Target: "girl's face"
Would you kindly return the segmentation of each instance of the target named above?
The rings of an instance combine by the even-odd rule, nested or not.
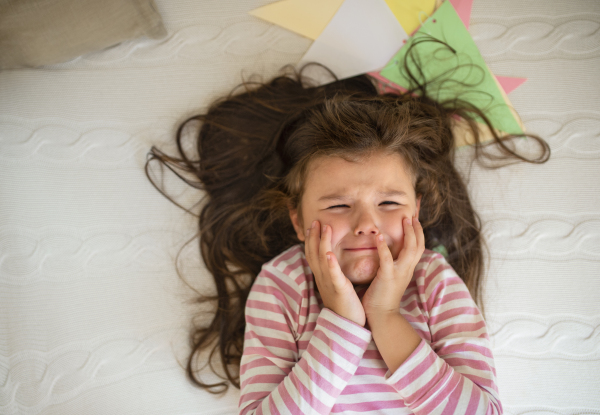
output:
[[[296,210],[290,210],[290,216],[298,237],[301,241],[305,241],[305,231],[316,219],[322,225],[330,225],[332,229],[332,250],[338,261],[342,271],[354,285],[369,284],[375,276],[379,267],[379,258],[376,246],[376,235],[382,234],[395,260],[403,246],[404,236],[402,220],[418,214],[421,196],[416,197],[411,175],[402,157],[398,154],[388,154],[378,153],[357,162],[350,162],[336,156],[318,158],[310,162],[301,204],[302,218],[299,218]]]

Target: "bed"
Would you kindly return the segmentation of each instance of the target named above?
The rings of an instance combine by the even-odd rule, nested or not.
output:
[[[0,71],[0,414],[236,414],[239,391],[232,387],[221,397],[196,388],[188,381],[183,368],[188,351],[187,337],[192,316],[197,314],[193,293],[175,271],[177,252],[181,272],[195,289],[211,291],[210,279],[200,260],[195,236],[196,219],[169,202],[152,187],[143,170],[151,145],[174,154],[173,137],[179,123],[255,73],[267,79],[285,65],[298,62],[312,41],[247,14],[270,1],[155,1],[169,35],[161,39],[139,38],[62,63],[35,68]],[[503,406],[508,415],[600,414],[600,70],[600,3],[594,0],[536,2],[475,0],[469,30],[494,74],[529,78],[509,96],[528,131],[546,138],[553,152],[546,165],[519,164],[492,171],[470,163],[471,149],[463,146],[457,153],[457,164],[466,179],[490,249],[484,299]],[[190,208],[202,197],[165,172],[164,182],[171,195]],[[204,371],[203,380],[217,380],[209,371]],[[526,151],[528,143],[522,140],[517,146]]]

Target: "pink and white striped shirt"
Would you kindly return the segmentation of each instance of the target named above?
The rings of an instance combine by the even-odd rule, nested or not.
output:
[[[442,255],[426,249],[400,303],[400,311],[422,338],[420,344],[403,364],[393,373],[389,371],[377,349],[369,330],[323,307],[301,245],[296,245],[264,264],[251,289],[246,306],[246,333],[240,371],[241,381],[240,414],[327,414],[331,413],[358,414],[501,414],[502,409],[496,384],[496,372],[485,323],[466,286]],[[360,298],[367,288],[356,288]]]

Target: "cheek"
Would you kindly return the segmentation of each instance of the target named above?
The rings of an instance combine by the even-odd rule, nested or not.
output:
[[[390,250],[394,258],[396,258],[403,246],[404,240],[404,231],[402,221],[406,216],[402,216],[401,218],[396,218],[387,225],[385,233],[386,233],[389,239],[388,244],[391,242]]]
[[[332,249],[336,250],[335,249],[340,243],[343,238],[347,235],[349,227],[348,223],[340,216],[328,215],[322,215],[319,217],[314,218],[319,221],[321,225],[321,230],[323,225],[329,225],[332,229],[332,237],[331,241]]]
[[[329,220],[325,222],[331,226],[333,230],[331,244],[332,242],[332,248],[336,248],[348,232],[348,226],[343,221],[338,218],[333,219],[335,220]]]

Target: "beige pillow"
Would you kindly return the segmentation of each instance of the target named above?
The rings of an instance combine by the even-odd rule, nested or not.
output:
[[[157,11],[153,0],[0,0],[0,69],[39,66],[67,61],[85,53],[106,48],[126,40],[144,35],[153,38],[160,38],[167,34],[160,15]]]

